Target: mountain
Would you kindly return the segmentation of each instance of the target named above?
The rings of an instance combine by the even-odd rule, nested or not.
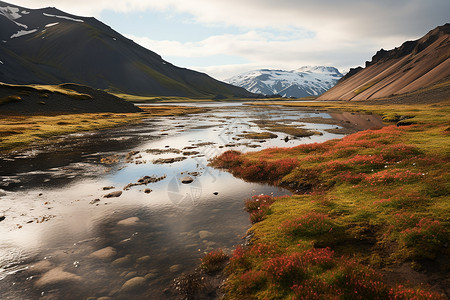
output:
[[[228,97],[256,97],[245,90],[214,79],[206,74],[175,66],[163,59],[157,54],[133,42],[94,18],[80,17],[63,12],[55,8],[28,9],[0,1],[0,81],[15,84],[58,84],[72,82],[114,92],[151,96],[178,96],[219,98]]]
[[[293,97],[298,98],[312,96],[318,96],[326,91],[336,84],[339,79],[343,76],[336,68],[332,67],[317,66],[313,67],[309,66],[306,66],[292,71],[262,69],[239,74],[224,81],[243,88],[253,93],[268,95],[278,94],[284,97]]]
[[[420,39],[403,43],[400,47],[387,51],[382,49],[375,54],[370,62],[366,62],[365,68],[360,67],[353,69],[345,76],[341,79],[337,85],[319,97],[318,100],[365,100],[389,97],[395,95],[409,93],[425,88],[442,81],[450,81],[450,22],[432,30]]]

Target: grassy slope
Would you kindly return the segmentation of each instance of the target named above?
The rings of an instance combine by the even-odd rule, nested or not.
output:
[[[139,122],[144,118],[159,116],[169,116],[182,115],[192,113],[204,112],[206,110],[191,107],[175,106],[154,106],[150,107],[143,107],[144,113],[90,113],[70,114],[36,115],[0,115],[0,152],[6,152],[32,146],[33,143],[47,143],[55,141],[52,138],[71,133],[103,129]]]
[[[238,102],[249,101],[249,98],[244,98],[234,97],[229,95],[222,99],[213,99],[209,96],[201,95],[197,97],[186,97],[164,96],[142,96],[122,93],[111,91],[107,91],[110,93],[118,97],[131,102],[136,103],[150,103],[159,102],[163,103],[190,102],[207,102],[234,101]],[[286,98],[270,98],[270,101],[286,101]],[[260,99],[250,99],[253,101],[268,101],[267,97]]]
[[[327,108],[371,112],[383,115],[387,122],[413,123],[413,125],[398,127],[393,125],[377,130],[369,130],[324,143],[288,148],[271,149],[245,154],[230,151],[215,159],[213,165],[230,170],[234,175],[250,181],[264,181],[287,186],[303,194],[274,200],[255,197],[247,202],[253,227],[252,246],[236,249],[228,269],[227,298],[232,299],[405,299],[445,299],[440,294],[448,283],[446,275],[450,269],[448,255],[450,208],[449,111],[450,101],[429,105],[384,105],[357,103],[284,103],[284,105],[323,109]],[[435,293],[417,285],[420,279],[406,284],[406,277],[416,279],[425,275],[415,272],[424,270],[436,280]],[[388,270],[400,270],[406,262],[406,276],[398,276]]]

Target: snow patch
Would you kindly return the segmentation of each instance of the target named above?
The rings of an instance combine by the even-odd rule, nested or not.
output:
[[[29,31],[23,30],[18,31],[15,35],[14,33],[10,38],[12,38],[10,39],[19,37],[33,33],[37,31],[37,29],[34,29]]]
[[[0,7],[0,13],[7,17],[8,19],[13,20],[23,17],[19,13],[19,8],[8,6],[6,7]]]
[[[21,12],[22,14],[27,15],[31,13],[29,12],[25,10]]]
[[[2,15],[6,17],[8,19],[13,22],[18,26],[22,27],[26,29],[28,28],[28,26],[15,21],[17,19],[21,18],[22,16],[18,13],[19,11],[19,9],[14,7],[6,6],[8,7],[0,7],[0,15]]]
[[[115,41],[118,39],[114,38],[112,39]]]
[[[64,16],[54,15],[46,13],[43,13],[44,16],[51,17],[59,18],[73,21],[78,22],[84,22],[83,20],[79,19],[75,19],[70,17]]]
[[[0,60],[0,64],[4,64],[4,62]]]
[[[52,23],[45,25],[46,28],[54,26],[59,24],[59,22],[55,22],[57,23]]]

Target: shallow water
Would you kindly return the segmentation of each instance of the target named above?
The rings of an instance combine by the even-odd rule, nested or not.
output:
[[[107,296],[117,299],[167,299],[164,291],[176,277],[195,268],[204,254],[218,247],[229,253],[234,246],[242,242],[242,237],[250,226],[247,213],[243,211],[244,200],[256,194],[286,195],[289,191],[267,185],[244,182],[227,173],[208,167],[208,159],[228,150],[251,151],[272,147],[290,147],[305,143],[319,142],[343,136],[324,132],[337,125],[315,124],[298,122],[299,118],[317,117],[343,119],[362,129],[383,125],[379,118],[371,115],[335,114],[320,112],[304,112],[290,108],[273,107],[267,108],[235,106],[225,103],[214,107],[208,104],[209,112],[195,115],[150,119],[141,124],[93,133],[73,134],[52,145],[0,158],[0,216],[6,216],[0,223],[0,295],[2,299],[83,299]],[[320,131],[324,135],[285,140],[286,134],[276,133],[279,138],[267,140],[247,140],[238,136],[245,131],[262,132],[254,120],[274,120]],[[128,183],[135,183],[144,176],[166,177],[158,182],[134,186],[127,190],[122,190]],[[145,277],[141,287],[130,292],[124,283],[134,277]],[[158,158],[187,157],[182,161],[163,164],[152,163]],[[176,149],[186,153],[146,153],[147,149]],[[180,181],[189,171],[194,181],[185,185]],[[124,191],[119,198],[102,197],[113,191]],[[101,159],[113,155],[117,162],[110,164],[101,163]],[[139,151],[126,162],[124,157],[131,151]],[[146,188],[152,189],[151,194],[143,193]],[[113,185],[112,190],[102,190]]]

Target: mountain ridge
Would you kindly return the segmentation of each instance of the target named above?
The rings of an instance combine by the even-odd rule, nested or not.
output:
[[[81,17],[66,13],[54,8],[29,9],[0,1],[0,81],[13,84],[58,84],[72,82],[114,92],[150,96],[169,96],[214,98],[215,97],[257,97],[243,89],[219,81],[206,74],[173,65],[154,52],[141,46],[117,32],[107,25],[91,17]]]
[[[224,81],[231,84],[242,87],[251,92],[266,95],[279,95],[283,97],[290,97],[299,98],[311,96],[318,96],[336,84],[336,82],[343,76],[335,67],[315,66],[304,66],[294,70],[280,70],[262,69],[250,71],[232,77]]]
[[[419,39],[412,41],[406,41],[400,46],[391,50],[386,50],[382,49],[376,52],[371,61],[367,61],[364,68],[360,67],[350,69],[349,73],[340,80],[338,84],[325,93],[318,97],[318,100],[369,100],[394,96],[395,95],[413,92],[421,88],[425,88],[443,80],[450,80],[450,23],[435,28]]]

